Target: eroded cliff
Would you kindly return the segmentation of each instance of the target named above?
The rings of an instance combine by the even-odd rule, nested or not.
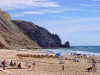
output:
[[[11,22],[11,20],[8,13],[0,11],[0,48],[39,48],[40,46],[35,42],[21,32],[19,27]]]

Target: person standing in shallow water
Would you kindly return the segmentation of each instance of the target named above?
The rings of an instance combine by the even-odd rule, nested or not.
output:
[[[3,70],[5,70],[6,60],[7,59],[4,59],[3,64]]]

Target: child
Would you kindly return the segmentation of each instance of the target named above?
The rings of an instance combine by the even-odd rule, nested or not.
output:
[[[96,66],[96,62],[95,62],[91,65],[93,66],[93,71],[94,69],[96,73],[97,67]]]

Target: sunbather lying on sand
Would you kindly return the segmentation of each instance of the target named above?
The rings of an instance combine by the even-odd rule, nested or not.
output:
[[[94,67],[90,67],[86,69],[88,70],[88,73],[91,69],[92,72],[93,68]]]

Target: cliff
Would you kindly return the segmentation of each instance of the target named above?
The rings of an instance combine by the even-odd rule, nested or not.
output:
[[[53,47],[51,48],[66,47],[64,48],[70,47],[69,44],[69,42],[68,42],[63,45],[62,45],[60,37],[56,34],[51,34],[48,30],[44,28],[34,24],[35,23],[29,22],[18,20],[11,20],[10,15],[6,12],[2,12],[0,9],[0,48],[39,48],[43,47],[46,48]]]
[[[37,42],[38,45],[42,47],[46,47],[46,48],[50,46],[51,47],[61,47],[61,40],[57,34],[52,34],[47,30],[44,28],[36,25],[31,22],[27,22],[23,21],[13,20],[12,22],[18,26],[18,27],[22,29],[24,34],[30,37],[33,41]]]
[[[11,22],[10,15],[8,13],[0,11],[0,48],[40,48],[40,46],[35,42],[21,32],[19,27]]]
[[[11,21],[10,15],[6,12],[1,11],[1,8],[0,10],[0,14],[4,17],[9,21]]]

